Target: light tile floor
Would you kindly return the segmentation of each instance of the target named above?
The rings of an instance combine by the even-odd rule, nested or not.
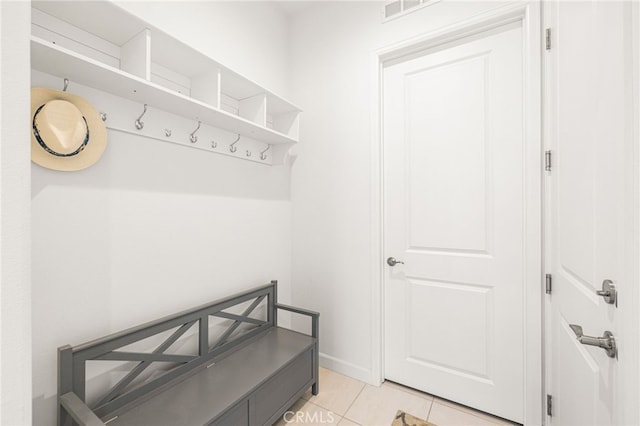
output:
[[[320,394],[314,397],[309,390],[285,415],[276,425],[281,426],[291,425],[390,426],[398,408],[440,426],[512,426],[513,424],[499,418],[390,382],[385,382],[378,388],[321,367],[320,372]]]

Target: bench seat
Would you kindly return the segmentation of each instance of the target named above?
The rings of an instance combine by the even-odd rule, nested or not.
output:
[[[272,426],[309,388],[315,396],[319,391],[319,313],[277,302],[277,280],[267,284],[75,346],[66,345],[58,348],[58,426],[200,426],[208,425],[249,426]],[[278,326],[278,311],[305,316],[311,320],[311,334],[307,335]],[[121,361],[117,378],[110,376],[115,370],[104,362]],[[90,363],[92,385],[87,389],[88,363]],[[180,345],[179,354],[174,350]]]
[[[150,426],[198,426],[212,424],[245,424],[249,422],[232,423],[232,415],[249,417],[248,404],[254,404],[256,410],[260,409],[261,404],[272,408],[275,403],[285,410],[306,391],[314,381],[312,351],[316,339],[296,332],[278,327],[274,327],[247,345],[219,361],[214,365],[199,372],[124,413],[109,423],[109,425]],[[277,386],[286,386],[294,389],[277,391]],[[280,374],[290,376],[285,380],[279,380]],[[269,422],[274,414],[282,410],[278,409],[269,415]],[[259,383],[257,391],[252,395],[257,383]],[[264,401],[265,397],[276,401]],[[283,401],[277,401],[279,395]]]

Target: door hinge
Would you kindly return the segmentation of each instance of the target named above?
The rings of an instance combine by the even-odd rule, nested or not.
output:
[[[545,279],[545,290],[546,294],[551,294],[552,292],[552,275],[550,274],[546,274]]]
[[[547,414],[548,416],[552,416],[552,409],[553,407],[552,402],[552,398],[551,394],[546,396],[547,400]]]
[[[545,33],[545,44],[546,50],[550,50],[551,48],[551,30],[550,28],[546,28]]]
[[[545,151],[545,171],[551,171],[552,169],[552,154],[550,150],[546,150],[548,151]]]

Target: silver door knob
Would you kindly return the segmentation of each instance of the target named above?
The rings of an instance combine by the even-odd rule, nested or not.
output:
[[[605,279],[602,284],[602,290],[597,290],[596,293],[597,295],[602,296],[607,304],[614,304],[617,308],[617,292],[615,286],[611,280]]]
[[[576,335],[577,340],[582,344],[587,345],[596,346],[605,349],[609,357],[613,358],[617,357],[617,349],[615,339],[613,335],[610,331],[605,331],[603,337],[597,337],[585,336],[583,333],[582,327],[574,324],[570,324],[571,328]]]
[[[402,261],[397,260],[393,257],[389,257],[387,260],[387,263],[388,265],[393,267],[394,266],[397,264],[404,264],[404,262]]]

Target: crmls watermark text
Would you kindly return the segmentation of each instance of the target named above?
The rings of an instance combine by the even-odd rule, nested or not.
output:
[[[318,412],[312,413],[301,411],[287,411],[283,416],[284,421],[287,423],[292,423],[303,424],[307,423],[312,424],[330,424],[334,423],[334,413],[330,412]]]

